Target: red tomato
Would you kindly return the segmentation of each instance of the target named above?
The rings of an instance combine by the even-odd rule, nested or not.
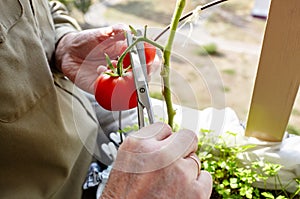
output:
[[[152,45],[148,43],[145,42],[144,45],[145,51],[146,63],[147,67],[147,71],[150,71],[150,68],[149,68],[153,62],[155,58],[156,54],[156,48]],[[124,68],[128,67],[131,64],[130,55],[128,54],[127,53],[123,60],[123,64]],[[124,47],[121,52],[124,52],[126,49],[126,47]]]
[[[133,76],[132,71],[127,71],[122,77],[118,76],[117,77],[113,76],[103,73],[98,77],[95,83],[95,97],[97,102],[104,108],[108,110],[114,111],[118,111],[131,109],[137,106],[137,96],[136,89]]]
[[[144,45],[145,50],[146,62],[147,65],[151,65],[155,58],[156,54],[156,48],[152,45],[150,44],[145,42]]]

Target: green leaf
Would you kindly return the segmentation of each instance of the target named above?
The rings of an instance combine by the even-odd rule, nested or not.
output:
[[[220,168],[226,168],[227,166],[227,165],[226,161],[222,161],[218,163],[218,166],[220,166]]]
[[[224,172],[221,170],[217,170],[215,174],[216,177],[219,178],[223,178],[224,176]]]
[[[115,73],[111,72],[105,72],[103,73],[113,77],[119,77],[119,75]]]
[[[276,197],[276,199],[288,199],[284,196],[280,195],[281,196]]]
[[[212,130],[204,129],[200,129],[200,133],[209,133],[214,132]]]
[[[252,197],[252,190],[250,188],[248,191],[247,189],[246,196],[247,198],[251,199]]]
[[[234,189],[238,188],[238,179],[236,178],[230,178],[230,186],[233,190]]]
[[[266,175],[271,176],[275,176],[277,175],[279,171],[283,166],[279,164],[270,163],[266,163],[264,169],[263,167],[263,171],[264,171]]]
[[[133,131],[137,131],[139,129],[138,124],[134,124],[134,125],[124,127],[122,130],[119,130],[120,133],[128,133]]]
[[[228,131],[227,130],[226,134],[231,135],[235,137],[237,136],[237,133],[232,132]]]
[[[113,71],[115,71],[115,67],[113,65],[109,56],[105,53],[106,62],[107,62],[109,68]]]
[[[249,144],[247,145],[240,146],[241,150],[241,152],[243,152],[249,149],[254,148],[258,145],[253,144]]]
[[[136,36],[137,35],[137,31],[136,30],[133,26],[129,25],[130,30],[132,33],[132,34]]]
[[[124,69],[124,73],[128,72],[132,67],[130,64],[128,67]]]
[[[228,186],[230,184],[228,180],[226,179],[225,180],[224,179],[222,183],[224,186]]]
[[[268,199],[275,199],[275,198],[272,193],[268,192],[264,192],[260,194]]]
[[[253,189],[254,188],[248,185],[244,185],[244,186],[240,188],[240,195],[245,196],[248,198],[252,198]]]

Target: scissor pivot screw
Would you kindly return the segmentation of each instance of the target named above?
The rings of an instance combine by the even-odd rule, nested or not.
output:
[[[145,88],[140,88],[140,92],[143,93],[145,93]]]

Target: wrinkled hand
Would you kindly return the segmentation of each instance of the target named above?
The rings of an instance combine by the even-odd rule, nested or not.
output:
[[[170,127],[165,124],[160,123],[156,123],[137,132],[127,137],[119,149],[118,154],[107,184],[100,199],[130,199],[134,198],[153,199],[181,199],[185,198],[190,199],[209,199],[212,189],[212,179],[209,173],[205,171],[198,172],[199,166],[193,158],[189,157],[194,154],[197,149],[197,138],[194,132],[183,130],[177,133],[172,133]]]
[[[126,45],[124,30],[127,30],[124,25],[116,25],[103,28],[93,29],[74,33],[70,33],[64,36],[60,41],[55,52],[57,66],[65,75],[79,87],[87,92],[94,93],[94,83],[99,74],[100,73],[106,70],[106,62],[104,53],[108,54],[111,59],[116,59],[121,53],[122,47]]]

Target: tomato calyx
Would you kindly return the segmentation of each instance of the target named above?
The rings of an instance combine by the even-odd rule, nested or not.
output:
[[[131,69],[131,65],[125,68],[123,68],[123,65],[118,62],[112,62],[110,58],[106,53],[105,55],[107,63],[107,68],[110,69],[105,72],[103,72],[113,77],[121,77],[125,75],[126,75],[127,71],[129,71]]]

